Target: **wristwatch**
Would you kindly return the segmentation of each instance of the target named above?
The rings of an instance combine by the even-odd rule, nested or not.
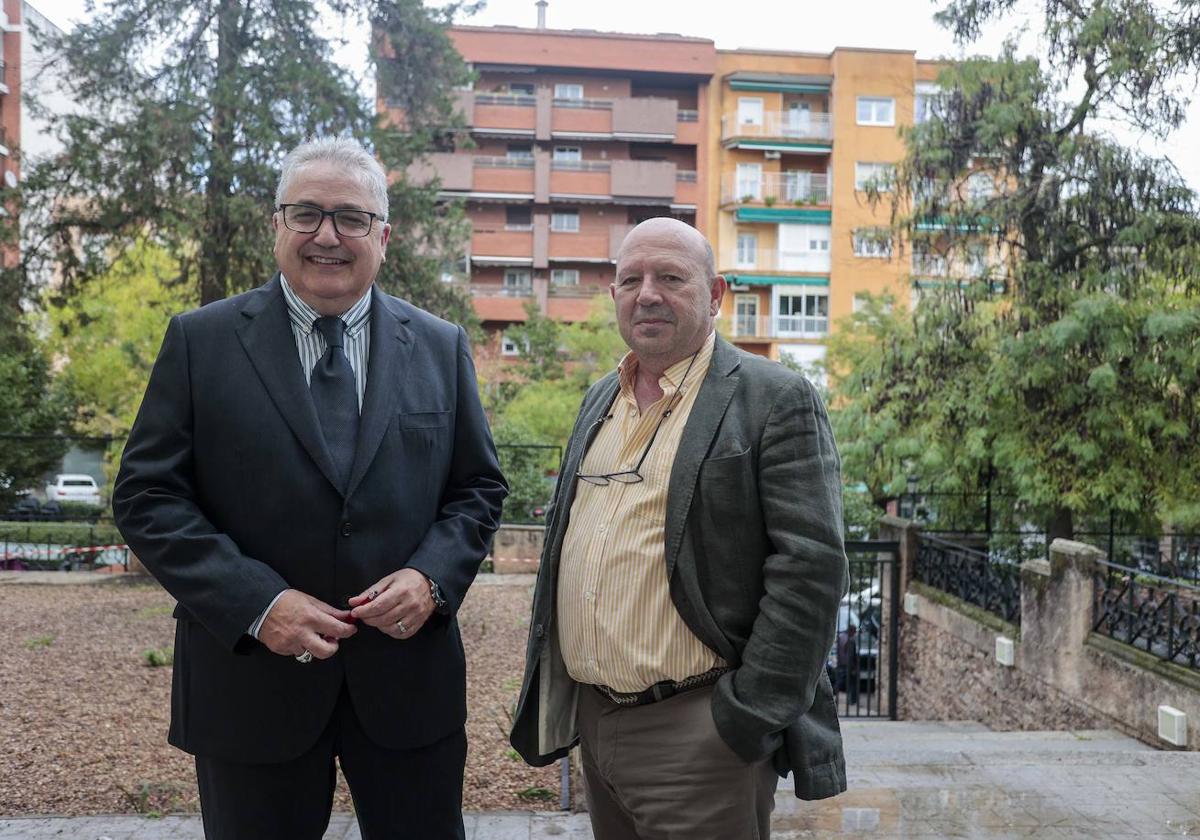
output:
[[[431,579],[428,579],[432,599],[435,606],[435,611],[442,612],[447,607],[447,603],[438,584]]]

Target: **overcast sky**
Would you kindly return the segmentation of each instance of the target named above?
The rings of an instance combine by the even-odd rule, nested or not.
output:
[[[799,0],[737,0],[729,5],[683,0],[550,0],[546,20],[549,28],[581,28],[638,33],[669,33],[713,39],[718,49],[751,48],[827,52],[836,47],[870,47],[914,50],[922,58],[953,57],[965,54],[933,20],[933,12],[941,5],[927,0],[848,0],[821,4]],[[1193,103],[1190,121],[1165,144],[1118,131],[1124,142],[1137,144],[1145,151],[1170,157],[1196,189],[1200,190],[1200,103]],[[967,53],[995,53],[1006,36],[1024,31],[1023,48],[1036,53],[1039,21],[1030,14],[1040,7],[1031,0],[1023,0],[1007,21],[988,32]],[[535,26],[537,13],[534,0],[489,0],[484,11],[462,22],[483,26],[498,25]],[[33,0],[33,5],[64,29],[85,18],[85,0]],[[360,34],[350,31],[339,33],[351,41],[362,39]]]

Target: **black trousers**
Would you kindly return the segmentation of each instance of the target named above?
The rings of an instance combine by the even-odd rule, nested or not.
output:
[[[206,840],[321,840],[329,822],[336,779],[335,756],[348,782],[363,840],[464,840],[462,792],[467,740],[463,729],[433,744],[409,750],[390,750],[376,745],[363,730],[344,687],[333,717],[313,748],[293,761],[277,764],[245,764],[197,755],[196,768]]]

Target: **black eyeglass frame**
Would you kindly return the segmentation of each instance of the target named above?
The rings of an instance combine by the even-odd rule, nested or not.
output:
[[[352,208],[339,208],[332,210],[326,210],[313,205],[301,203],[286,203],[278,205],[277,210],[281,214],[285,227],[294,232],[308,234],[318,232],[326,217],[331,218],[336,234],[345,238],[363,238],[370,235],[375,221],[382,218],[380,214],[365,210]],[[298,207],[313,211],[320,214],[318,222],[310,229],[298,229],[289,222],[287,209],[291,207]],[[345,213],[363,214],[369,217],[369,224],[363,234],[344,233],[341,229],[338,222],[339,214]]]
[[[682,397],[682,387],[700,351],[698,350],[693,355],[668,406],[662,413],[650,439],[633,469],[603,474],[585,474],[578,470],[575,475],[576,479],[598,486],[606,486],[613,482],[631,485],[645,481],[639,470],[646,459],[651,448],[664,421],[671,413]],[[595,424],[598,429],[607,419],[611,419],[612,415],[604,415]]]

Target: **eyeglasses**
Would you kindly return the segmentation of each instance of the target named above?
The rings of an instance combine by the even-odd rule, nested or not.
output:
[[[326,217],[331,217],[335,231],[338,235],[348,238],[361,238],[369,235],[375,219],[380,218],[379,214],[357,209],[347,209],[325,210],[308,204],[281,204],[278,208],[282,215],[285,226],[292,231],[300,233],[314,233],[319,229]]]
[[[647,457],[650,450],[665,419],[670,416],[681,398],[682,387],[699,353],[699,349],[693,355],[676,391],[668,405],[661,415],[649,440],[638,461],[633,469],[603,474],[585,474],[577,470],[576,479],[598,486],[606,486],[611,483],[634,484],[645,481],[639,470]],[[610,414],[601,417],[595,424],[596,432],[606,420],[613,418]]]

